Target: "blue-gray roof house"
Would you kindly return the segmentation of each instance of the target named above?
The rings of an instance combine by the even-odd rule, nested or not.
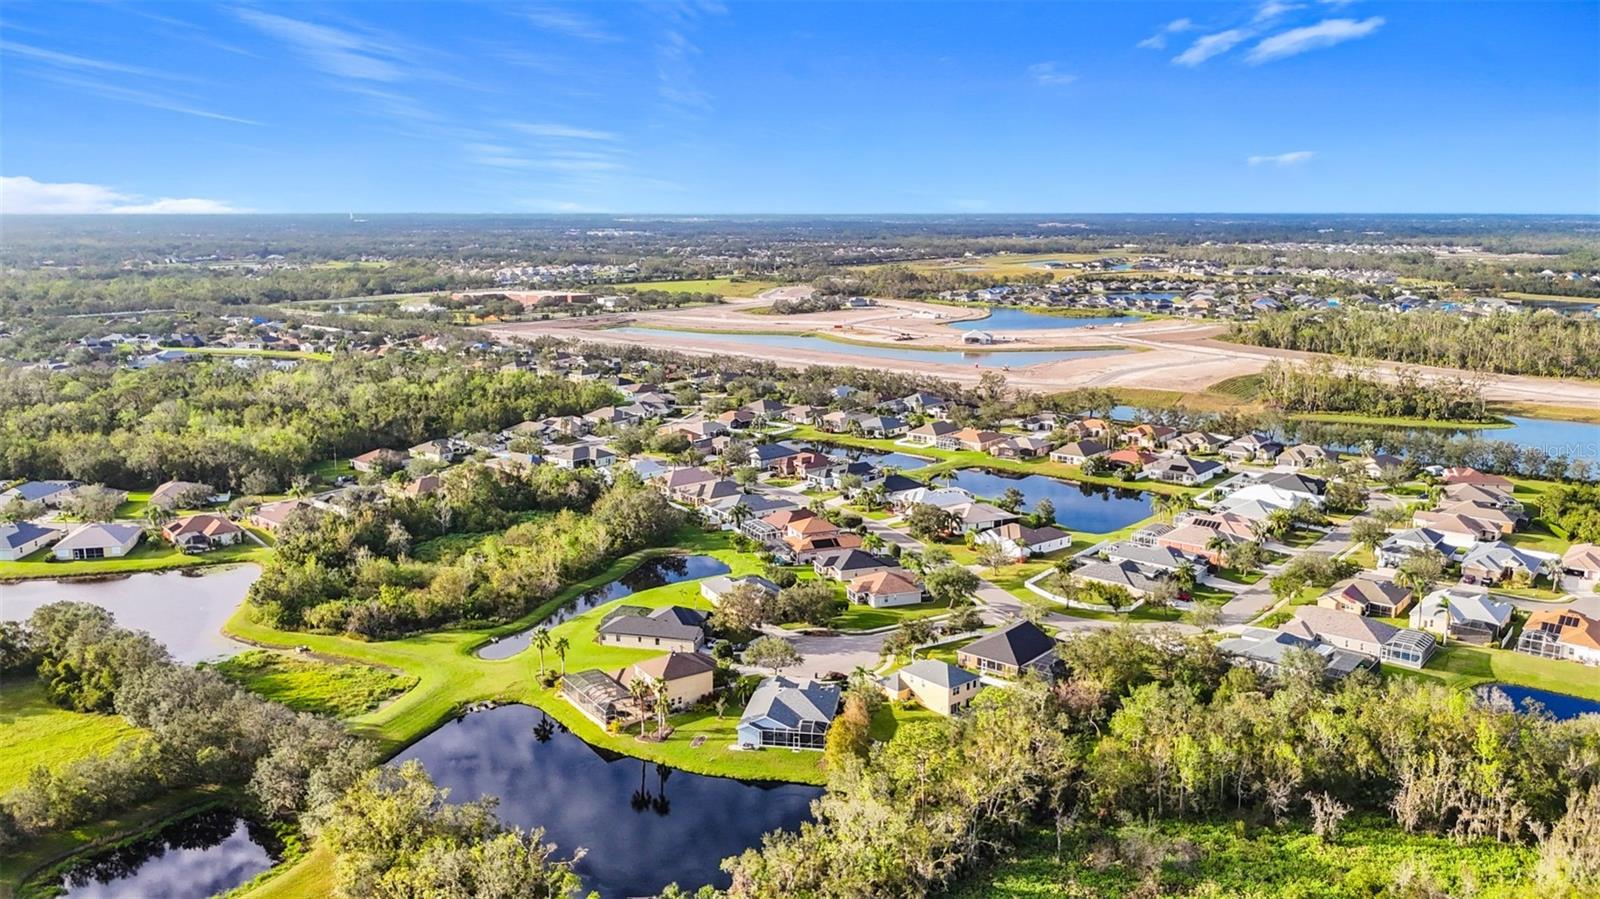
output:
[[[737,729],[739,748],[779,748],[820,750],[824,748],[828,729],[839,708],[841,695],[839,687],[808,680],[797,680],[775,675],[764,680],[753,693],[744,711]]]

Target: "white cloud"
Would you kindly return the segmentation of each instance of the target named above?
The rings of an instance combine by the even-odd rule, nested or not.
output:
[[[7,214],[226,214],[246,211],[217,200],[198,198],[160,198],[152,200],[136,195],[123,193],[102,185],[71,182],[47,183],[25,176],[0,176],[0,213]]]
[[[19,57],[61,68],[157,77],[169,77],[164,73],[149,69],[69,54],[6,40],[0,40],[0,49],[14,60]]]
[[[1310,161],[1315,155],[1314,151],[1303,150],[1271,155],[1255,155],[1248,157],[1247,162],[1250,166],[1264,166],[1287,167],[1299,165]]]
[[[536,137],[599,141],[615,141],[620,138],[616,133],[556,123],[513,123],[508,127],[528,135]]]
[[[599,23],[588,17],[569,10],[548,7],[520,10],[519,15],[539,28],[574,38],[596,42],[612,42],[620,39],[604,29]]]
[[[1187,66],[1196,66],[1215,56],[1226,52],[1251,37],[1250,32],[1242,29],[1230,29],[1200,37],[1186,50],[1173,59],[1174,63]]]
[[[1281,16],[1287,13],[1304,8],[1303,4],[1288,2],[1284,0],[1266,0],[1258,6],[1253,22],[1258,23],[1263,23]]]
[[[1386,22],[1383,17],[1371,17],[1364,20],[1344,19],[1328,19],[1314,25],[1295,28],[1264,39],[1251,49],[1247,57],[1250,63],[1259,64],[1296,55],[1315,49],[1329,47],[1348,41],[1371,35]]]
[[[1077,80],[1077,75],[1060,71],[1056,62],[1042,62],[1028,66],[1028,72],[1031,78],[1038,84],[1044,86],[1060,86],[1070,84]]]
[[[383,41],[350,31],[250,9],[236,10],[238,16],[252,26],[285,42],[316,68],[338,77],[370,81],[393,82],[402,80],[406,73],[399,63],[400,52]]]
[[[1196,29],[1200,27],[1190,19],[1185,17],[1171,21],[1159,32],[1139,42],[1136,46],[1143,49],[1151,49],[1158,50],[1165,49],[1169,35],[1181,33]]]

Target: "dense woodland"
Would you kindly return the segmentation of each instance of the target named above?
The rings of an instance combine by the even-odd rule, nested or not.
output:
[[[1315,655],[1305,652],[1272,680],[1226,664],[1209,641],[1125,630],[1083,636],[1065,645],[1069,677],[1053,685],[1038,680],[980,694],[967,717],[905,724],[889,743],[874,745],[859,758],[830,767],[828,793],[816,804],[817,819],[797,832],[768,835],[762,848],[728,861],[732,897],[920,897],[944,891],[982,864],[1005,856],[1041,823],[1054,825],[1059,839],[1080,845],[1133,821],[1237,822],[1236,827],[1306,826],[1327,844],[1338,845],[1341,823],[1350,812],[1385,815],[1403,832],[1537,846],[1539,866],[1519,874],[1528,896],[1593,896],[1600,879],[1600,721],[1592,717],[1560,722],[1521,714],[1450,689],[1360,676],[1328,688]],[[1438,895],[1476,874],[1423,868],[1420,895]],[[1153,864],[1138,895],[1158,895],[1163,865]],[[1111,851],[1135,851],[1113,837]]]
[[[1291,311],[1264,315],[1257,319],[1233,324],[1228,339],[1253,345],[1325,353],[1340,356],[1459,368],[1472,371],[1591,379],[1600,375],[1600,321],[1544,312],[1471,318],[1443,312],[1397,313],[1353,310],[1345,311]]]
[[[267,365],[240,368],[226,362],[159,366],[140,371],[82,368],[60,373],[0,368],[0,470],[20,477],[69,478],[130,488],[181,478],[261,494],[281,490],[316,462],[353,456],[377,447],[404,448],[448,434],[494,432],[525,420],[586,412],[615,401],[615,392],[603,385],[467,365],[435,354],[399,354],[377,358],[341,358],[280,371]]]
[[[425,628],[467,621],[510,620],[552,598],[563,586],[591,576],[622,554],[666,542],[683,522],[682,514],[634,477],[621,476],[602,493],[595,479],[537,468],[525,476],[509,475],[474,464],[447,472],[441,493],[418,498],[398,498],[383,506],[364,505],[347,516],[299,512],[281,527],[276,549],[247,595],[263,621],[273,627],[350,633],[369,638],[390,638]],[[445,533],[476,533],[484,536],[435,561],[419,561],[411,554],[416,542],[444,537]]]
[[[1480,384],[1457,379],[1423,380],[1413,371],[1401,371],[1393,382],[1380,381],[1353,367],[1337,367],[1323,359],[1303,366],[1273,360],[1260,375],[1262,397],[1273,407],[1283,412],[1344,412],[1384,418],[1406,418],[1451,421],[1483,421],[1491,418]]]

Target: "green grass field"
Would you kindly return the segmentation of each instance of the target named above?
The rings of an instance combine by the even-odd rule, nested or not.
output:
[[[366,665],[311,660],[271,650],[252,650],[213,665],[224,676],[269,700],[282,703],[297,710],[348,718],[374,709],[387,699],[415,686],[417,678]]]
[[[716,278],[697,280],[632,282],[610,285],[615,288],[642,291],[653,290],[680,293],[709,293],[727,297],[748,298],[775,287],[781,286],[779,282],[767,280],[750,280],[730,278]]]
[[[194,555],[179,552],[166,543],[146,538],[124,557],[97,560],[62,562],[51,561],[50,548],[41,550],[20,561],[0,563],[0,581],[13,580],[123,574],[220,564],[262,561],[271,550],[249,541]]]
[[[1538,896],[1529,879],[1538,854],[1532,847],[1481,840],[1463,843],[1444,837],[1406,833],[1385,818],[1347,818],[1336,841],[1326,844],[1299,823],[1279,829],[1248,827],[1242,822],[1160,822],[1152,833],[1134,826],[1108,832],[1087,828],[1068,832],[1058,858],[1054,830],[1038,829],[1008,858],[967,878],[948,894],[953,899],[1040,899],[1044,897],[1092,897],[1199,896],[1238,899],[1276,899],[1280,897],[1350,899],[1413,894],[1391,892],[1401,866],[1421,866],[1438,881],[1441,892],[1426,895],[1470,895],[1484,899]],[[1185,864],[1159,862],[1142,871],[1115,852],[1118,837],[1137,839],[1144,846],[1181,840],[1197,851],[1195,861]],[[1091,862],[1096,856],[1107,859],[1105,865]]]
[[[1507,649],[1485,648],[1457,642],[1440,647],[1424,669],[1415,672],[1386,666],[1385,672],[1392,676],[1430,679],[1463,689],[1468,689],[1484,684],[1501,682],[1528,686],[1600,701],[1600,678],[1596,676],[1593,668],[1571,661],[1544,659]]]
[[[117,715],[77,712],[58,707],[49,701],[41,684],[31,676],[0,680],[0,795],[25,783],[31,770],[40,765],[54,771],[81,758],[104,753],[141,732]]]

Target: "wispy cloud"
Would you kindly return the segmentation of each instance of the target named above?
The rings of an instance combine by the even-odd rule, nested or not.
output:
[[[1371,35],[1385,23],[1385,18],[1375,16],[1360,21],[1352,19],[1328,19],[1313,25],[1291,29],[1264,39],[1254,46],[1247,55],[1247,61],[1255,65],[1289,57],[1313,50],[1332,46]]]
[[[1172,60],[1176,64],[1187,66],[1197,66],[1218,55],[1225,53],[1252,36],[1250,32],[1244,29],[1234,28],[1200,37],[1186,50]]]
[[[222,214],[248,211],[219,200],[199,198],[165,198],[151,199],[121,192],[103,185],[75,182],[41,182],[26,176],[0,176],[0,214]]]
[[[248,24],[286,43],[308,63],[327,74],[338,77],[368,81],[395,82],[406,78],[400,50],[375,36],[246,8],[236,10],[236,14]]]
[[[105,99],[201,118],[253,126],[263,126],[260,121],[217,112],[197,106],[192,99],[111,83],[94,78],[68,73],[49,73],[40,75],[40,79]]]
[[[1261,166],[1288,167],[1300,165],[1310,161],[1315,155],[1314,151],[1302,150],[1270,155],[1254,155],[1247,158],[1247,162],[1250,166],[1257,167]]]
[[[537,27],[572,38],[594,42],[614,42],[620,40],[618,36],[610,32],[594,19],[569,9],[553,7],[537,7],[518,11],[519,15]]]
[[[1257,8],[1253,21],[1258,24],[1264,23],[1278,18],[1287,13],[1304,8],[1304,4],[1289,2],[1285,0],[1264,0]]]
[[[1060,86],[1070,84],[1077,80],[1077,75],[1060,71],[1058,63],[1050,61],[1033,64],[1028,67],[1028,75],[1038,84],[1044,86]]]
[[[6,40],[0,40],[0,51],[14,59],[19,57],[63,69],[156,77],[171,77],[164,73],[156,70],[75,55]]]
[[[655,18],[666,25],[655,43],[658,83],[657,92],[669,111],[692,115],[710,112],[712,108],[711,96],[697,83],[694,60],[702,53],[692,36],[702,19],[708,16],[721,15],[727,11],[721,4],[710,1],[679,0],[657,5]]]
[[[1197,29],[1199,27],[1190,18],[1179,18],[1168,23],[1162,30],[1139,42],[1136,46],[1142,49],[1162,50],[1166,48],[1169,36]]]
[[[619,136],[613,132],[604,131],[556,123],[512,123],[507,127],[532,137],[555,138],[595,141],[617,141]]]

